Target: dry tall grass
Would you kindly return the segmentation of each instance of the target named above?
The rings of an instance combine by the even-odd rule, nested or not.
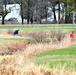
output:
[[[27,44],[25,43],[27,42],[20,41],[10,40],[12,41],[8,41],[7,43],[2,42],[4,43],[3,46],[0,42],[0,54],[2,55],[9,54],[14,52],[23,51],[25,49],[26,49]]]
[[[22,66],[12,65],[14,66],[8,65],[1,65],[0,68],[0,75],[76,75],[76,72],[74,71],[66,71],[65,68],[58,70],[57,68],[53,69],[50,69],[44,66],[35,66],[35,65],[31,63],[30,65],[30,63]]]
[[[47,50],[51,50],[55,49],[62,48],[66,47],[72,44],[69,37],[68,36],[67,34],[67,38],[66,38],[60,42],[56,43],[56,44],[51,42],[49,43],[44,43],[30,44],[27,46],[25,50],[19,53],[14,57],[11,57],[7,59],[5,59],[1,61],[0,62],[0,75],[76,75],[76,71],[68,71],[65,69],[65,65],[64,64],[63,68],[59,69],[58,68],[48,69],[47,67],[43,66],[36,66],[33,64],[32,63],[32,62],[27,63],[27,61],[25,61],[33,55],[39,52]],[[19,46],[21,47],[20,44]]]

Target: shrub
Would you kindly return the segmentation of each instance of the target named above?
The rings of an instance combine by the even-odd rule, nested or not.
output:
[[[25,49],[26,49],[27,44],[25,42],[21,41],[10,41],[5,45],[0,45],[0,55],[6,55],[4,54],[8,55],[6,54],[12,54],[13,52],[22,51]]]
[[[8,28],[7,34],[12,35],[13,34],[13,30],[9,29]]]
[[[29,34],[29,36],[33,38],[39,43],[43,43],[43,42],[47,43],[48,42],[52,42],[50,41],[54,42],[57,41],[55,42],[61,41],[66,37],[66,33],[60,30],[53,30],[49,31],[40,31],[34,32]]]
[[[64,31],[58,30],[53,30],[50,32],[51,34],[50,38],[56,39],[56,41],[59,40],[57,41],[61,41],[66,37],[66,33]]]
[[[27,44],[25,42],[19,41],[11,41],[13,42],[9,42],[7,45],[9,51],[12,52],[21,51],[25,49]]]
[[[31,33],[30,32],[29,36],[35,39],[38,43],[47,42],[47,37],[48,39],[49,35],[47,31],[39,31]]]

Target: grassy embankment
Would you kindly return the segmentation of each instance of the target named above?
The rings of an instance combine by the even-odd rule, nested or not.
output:
[[[44,65],[54,68],[58,67],[56,68],[60,68],[64,67],[66,69],[76,70],[76,45],[73,45],[67,48],[63,48],[54,50],[49,50],[48,52],[48,50],[37,54],[34,56],[34,60],[37,65]]]

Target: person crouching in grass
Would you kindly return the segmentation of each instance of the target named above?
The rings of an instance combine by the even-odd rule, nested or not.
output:
[[[17,29],[13,31],[13,35],[16,36],[14,35],[18,35],[19,29]]]

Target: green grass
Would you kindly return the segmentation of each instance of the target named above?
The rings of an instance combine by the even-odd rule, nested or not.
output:
[[[68,69],[74,70],[72,69],[76,70],[76,45],[73,45],[67,48],[65,48],[54,50],[48,50],[37,54],[33,56],[33,58],[34,62],[38,65],[46,65],[52,68],[55,67],[53,68],[58,67],[59,68],[65,65],[65,68]]]
[[[38,56],[42,57],[40,56],[51,55],[70,55],[74,54],[72,55],[76,54],[76,45],[72,45],[71,47],[65,48],[54,50],[51,51],[51,50],[40,53],[35,56],[37,56],[40,57]]]
[[[42,25],[38,24],[26,25],[28,24],[24,25],[2,25],[1,24],[0,29],[7,29],[5,30],[10,29],[12,29],[13,30],[17,28],[18,29],[23,32],[28,32],[40,30],[48,30],[57,29],[61,29],[71,31],[75,29],[73,25],[71,24],[72,25],[68,24],[69,25],[61,24],[62,25],[54,24],[40,24]]]
[[[31,38],[24,38],[20,37],[22,38],[15,37],[7,38],[9,37],[6,38],[2,37],[4,38],[0,38],[0,43],[1,45],[5,45],[9,42],[14,41],[23,41],[27,43],[36,43],[36,40]]]

